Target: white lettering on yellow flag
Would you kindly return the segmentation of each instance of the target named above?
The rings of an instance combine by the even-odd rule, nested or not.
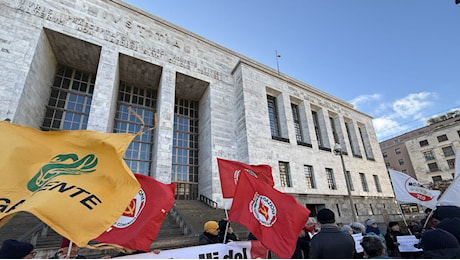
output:
[[[408,203],[416,203],[421,205],[432,209],[436,208],[437,199],[441,192],[437,190],[430,190],[426,188],[422,185],[415,179],[403,173],[390,169],[389,171],[395,195],[397,201]]]
[[[126,134],[101,133],[87,130],[45,132],[35,129],[6,122],[0,122],[0,226],[6,223],[12,214],[22,211],[29,212],[33,214],[61,235],[68,238],[79,246],[84,246],[92,239],[97,237],[113,224],[121,215],[134,196],[140,190],[140,185],[122,158],[134,135]]]

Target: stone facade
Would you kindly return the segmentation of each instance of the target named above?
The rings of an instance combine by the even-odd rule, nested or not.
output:
[[[87,129],[104,132],[113,132],[118,90],[121,79],[139,87],[158,91],[156,108],[158,124],[155,130],[151,176],[165,183],[171,182],[171,168],[175,97],[199,101],[199,145],[198,192],[224,207],[216,158],[222,158],[253,164],[269,164],[272,168],[276,189],[295,196],[300,203],[311,208],[327,206],[336,212],[338,222],[351,222],[351,210],[356,210],[361,222],[371,216],[383,223],[383,212],[392,219],[398,219],[399,212],[370,116],[356,110],[350,104],[199,36],[118,0],[97,1],[83,0],[18,0],[12,1],[0,0],[0,118],[9,118],[14,123],[40,128],[43,122],[54,76],[60,64],[95,74],[95,83]],[[350,172],[355,209],[349,208],[345,176],[340,157],[333,152],[336,142],[341,143],[346,170]],[[279,136],[273,136],[269,110],[267,108],[267,95],[276,99],[277,118],[279,125]],[[307,188],[304,170],[305,165],[313,166],[316,188]],[[290,183],[283,186],[280,174],[280,162],[287,166]],[[331,189],[326,176],[326,168],[333,172],[335,188]],[[303,141],[298,144],[295,125],[298,121]],[[293,118],[292,105],[298,107],[298,118]]]

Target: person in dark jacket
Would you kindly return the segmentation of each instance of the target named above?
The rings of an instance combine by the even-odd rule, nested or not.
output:
[[[226,219],[221,219],[218,224],[219,226],[219,237],[220,243],[224,243],[224,237],[225,239],[225,243],[231,242],[234,241],[241,241],[233,231],[233,229],[231,225]],[[228,227],[227,225],[228,222]]]
[[[215,221],[209,221],[204,224],[204,231],[199,237],[199,244],[202,245],[219,243],[219,235],[218,237],[219,230],[219,226],[217,222]]]
[[[14,239],[8,239],[4,241],[0,250],[0,259],[30,259],[34,258],[35,254],[34,247],[31,243],[19,241]]]
[[[442,229],[432,229],[424,232],[421,238],[420,244],[423,250],[423,258],[430,259],[445,259],[449,258],[451,259],[456,258],[460,258],[460,246],[455,236],[448,232]]]
[[[397,236],[401,236],[405,235],[400,231],[400,227],[398,222],[391,221],[393,222],[389,222],[387,233],[385,234],[385,238],[386,244],[389,254],[390,257],[401,257],[401,253],[399,251],[398,247],[399,245],[397,241]]]
[[[335,214],[330,209],[324,208],[317,212],[317,219],[321,226],[321,230],[316,235],[312,237],[310,245],[310,251],[309,258],[320,259],[336,259],[340,258],[345,259],[349,259],[353,258],[355,251],[355,243],[353,237],[347,233],[341,232],[335,222]]]
[[[361,244],[363,248],[366,258],[371,259],[388,259],[391,258],[385,255],[385,250],[384,245],[378,235],[367,235],[362,238]]]

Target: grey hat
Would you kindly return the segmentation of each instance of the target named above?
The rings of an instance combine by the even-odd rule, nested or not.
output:
[[[372,218],[371,218],[367,220],[366,221],[366,225],[369,226],[370,226],[374,223],[376,223],[376,220]]]

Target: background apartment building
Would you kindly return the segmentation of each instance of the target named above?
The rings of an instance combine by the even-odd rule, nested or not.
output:
[[[386,167],[405,173],[415,178],[424,185],[436,185],[441,181],[452,181],[455,170],[455,151],[460,148],[460,111],[456,110],[447,114],[430,119],[427,126],[412,131],[385,141],[381,142],[380,145],[383,155],[385,161]]]
[[[320,208],[327,207],[335,211],[338,222],[350,223],[353,210],[361,221],[371,216],[383,223],[383,212],[397,219],[399,212],[370,116],[356,110],[348,103],[184,29],[118,0],[102,1],[74,0],[28,0],[14,1],[0,0],[0,21],[3,26],[0,32],[0,118],[9,118],[14,123],[45,130],[86,129],[104,132],[138,132],[142,122],[127,110],[131,107],[143,120],[146,127],[153,127],[157,115],[158,123],[155,129],[135,139],[126,152],[125,159],[133,172],[149,175],[165,183],[177,183],[176,200],[195,200],[203,196],[224,207],[217,164],[217,157],[252,164],[269,164],[272,168],[276,189],[293,195],[314,213]],[[345,174],[339,156],[333,152],[336,143],[340,144],[346,168]],[[347,187],[348,180],[354,205],[350,207]]]

